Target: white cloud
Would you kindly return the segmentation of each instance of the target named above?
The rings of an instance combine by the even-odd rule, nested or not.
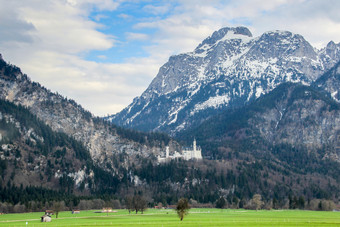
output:
[[[135,40],[143,40],[141,41],[149,39],[149,35],[142,33],[137,33],[127,32],[126,35],[128,41]]]
[[[324,0],[326,1],[310,0],[251,0],[225,1],[181,0],[179,6],[175,8],[171,14],[164,19],[145,21],[136,24],[134,28],[137,29],[153,28],[158,30],[152,38],[153,45],[148,46],[147,49],[152,56],[161,52],[165,55],[174,54],[193,50],[200,42],[214,31],[225,26],[234,26],[243,25],[249,27],[252,33],[257,36],[269,30],[289,30],[293,32],[301,34],[313,45],[319,48],[325,46],[331,39],[337,42],[340,42],[340,15],[337,9],[340,9],[340,1]]]
[[[322,48],[331,40],[338,42],[340,41],[340,15],[337,9],[340,9],[340,1],[326,0],[322,1],[314,0],[302,0],[298,1],[288,1],[274,9],[258,17],[252,18],[252,26],[258,35],[264,31],[277,29],[282,30],[288,30],[303,35],[307,41],[308,41],[317,48]]]
[[[102,50],[107,49],[113,46],[114,41],[111,37],[97,31],[98,25],[90,20],[84,20],[79,9],[63,4],[57,0],[50,4],[45,4],[47,8],[36,8],[26,7],[22,9],[23,18],[30,23],[33,24],[36,30],[33,34],[37,40],[36,45],[45,50],[49,49],[63,53],[71,53],[75,54],[84,51],[93,50],[91,49]]]
[[[112,11],[116,9],[119,5],[119,3],[115,1],[111,0],[67,0],[66,2],[72,6],[74,7],[87,8],[91,8],[94,6],[96,9],[101,11],[104,10]]]
[[[119,18],[128,19],[132,19],[132,16],[127,14],[121,13],[123,14],[119,14],[118,16]]]
[[[151,13],[157,15],[163,14],[167,13],[170,9],[171,8],[170,4],[165,4],[167,5],[158,5],[160,6],[148,5],[147,5],[142,8],[149,13]]]
[[[108,77],[112,72],[103,70],[99,63],[87,61],[81,59],[82,54],[94,50],[105,50],[111,48],[114,44],[115,40],[110,36],[97,31],[97,28],[102,26],[86,18],[88,17],[90,4],[99,9],[103,8],[114,9],[118,3],[110,4],[114,1],[82,1],[81,6],[79,6],[77,1],[70,1],[54,0],[49,1],[43,0],[29,1],[5,1],[1,0],[0,4],[7,7],[1,7],[0,12],[0,50],[4,58],[17,65],[35,81],[39,82],[46,87],[78,101],[81,104],[92,111],[96,114],[101,115],[101,112],[96,111],[98,100],[111,93],[113,97],[119,95],[115,92],[119,90],[124,86],[114,84],[115,78]],[[116,110],[106,110],[115,112]],[[103,76],[97,73],[101,72]]]
[[[34,80],[38,81],[48,88],[70,98],[74,99],[85,108],[100,116],[116,112],[126,106],[130,102],[134,96],[141,94],[147,85],[153,79],[148,75],[155,75],[157,68],[151,68],[147,62],[141,61],[132,63],[118,64],[99,63],[82,60],[76,56],[70,55],[64,55],[53,52],[47,52],[43,51],[31,56],[25,63],[23,69],[30,72],[30,74],[35,75]]]
[[[99,55],[97,56],[99,59],[103,59],[103,60],[107,59],[107,56],[103,55]]]
[[[0,45],[4,45],[8,43],[13,43],[18,42],[29,43],[33,41],[33,37],[31,36],[30,32],[33,32],[35,29],[34,25],[22,19],[19,12],[15,10],[12,9],[16,7],[11,0],[8,7],[4,7],[0,7]],[[3,6],[3,2],[0,1],[0,4]]]

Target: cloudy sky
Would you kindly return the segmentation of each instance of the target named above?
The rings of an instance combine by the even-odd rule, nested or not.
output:
[[[118,112],[128,105],[134,98],[142,93],[157,74],[159,67],[165,63],[171,55],[191,51],[205,38],[214,31],[227,26],[247,26],[255,37],[268,30],[287,30],[303,35],[314,47],[321,48],[331,40],[340,43],[340,1],[336,0],[172,0],[165,1],[157,0],[12,0],[0,0],[0,52],[5,60],[20,67],[24,73],[47,88],[64,96],[73,99],[96,115],[101,116]]]

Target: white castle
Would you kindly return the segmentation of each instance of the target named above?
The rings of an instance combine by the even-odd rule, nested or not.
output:
[[[202,155],[201,148],[196,144],[196,140],[194,139],[192,147],[184,148],[181,153],[175,151],[173,155],[170,155],[170,150],[168,146],[166,147],[165,156],[165,157],[158,156],[158,162],[166,162],[172,160],[170,159],[182,158],[185,160],[189,160],[194,159],[198,160],[202,159]]]

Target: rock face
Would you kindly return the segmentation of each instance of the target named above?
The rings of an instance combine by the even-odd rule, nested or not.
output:
[[[147,89],[140,97],[134,99],[130,105],[119,113],[108,118],[113,122],[120,125],[147,131],[163,131],[175,134],[184,129],[197,125],[212,115],[224,110],[242,106],[251,101],[272,90],[283,82],[291,82],[309,85],[327,70],[333,66],[340,58],[339,44],[331,42],[319,52],[314,48],[300,35],[285,31],[277,31],[267,32],[258,37],[253,37],[250,31],[244,27],[236,28],[223,28],[215,32],[201,43],[193,52],[178,55],[170,57],[169,61],[160,68],[159,72]]]
[[[26,109],[22,107],[0,99],[0,162],[1,184],[4,185],[12,184],[18,186],[43,186],[48,188],[61,189],[65,189],[66,184],[59,183],[66,179],[71,179],[78,189],[82,183],[84,189],[86,184],[93,180],[93,170],[91,165],[87,167],[87,163],[91,163],[88,151],[78,142],[62,133],[57,133],[51,130],[51,128],[37,118]]]
[[[57,132],[62,132],[82,142],[89,151],[93,161],[104,168],[112,168],[113,172],[118,174],[119,167],[128,168],[128,163],[138,155],[141,157],[149,157],[161,150],[161,145],[162,141],[152,140],[146,135],[142,136],[146,143],[141,143],[122,135],[128,133],[120,128],[120,135],[117,128],[109,124],[98,118],[94,118],[91,113],[87,112],[73,100],[68,100],[57,94],[53,93],[41,86],[37,83],[33,82],[16,67],[8,64],[1,58],[0,61],[0,99],[9,101],[15,104],[27,107],[31,112]]]
[[[329,69],[335,65],[339,60],[340,48],[340,43],[336,44],[332,41],[330,41],[327,45],[326,47],[319,51],[319,55],[324,65],[325,69]]]
[[[250,105],[231,112],[225,112],[209,119],[197,128],[182,132],[182,138],[195,136],[202,144],[217,144],[220,150],[233,149],[241,144],[246,144],[245,148],[240,150],[251,153],[257,151],[269,153],[273,152],[277,148],[279,155],[284,155],[286,146],[296,149],[297,156],[303,151],[313,152],[317,155],[319,159],[332,157],[330,158],[340,163],[340,154],[337,149],[338,145],[338,138],[340,134],[340,104],[330,98],[323,93],[310,86],[306,86],[292,83],[283,83],[269,93],[261,97]]]
[[[303,147],[309,150],[314,150],[326,148],[327,152],[335,152],[337,144],[337,135],[340,134],[340,106],[330,99],[325,98],[319,93],[308,87],[296,85],[291,85],[286,87],[276,101],[274,105],[261,112],[256,113],[253,118],[248,119],[252,129],[257,129],[259,133],[268,143],[273,142],[276,144],[289,144],[296,147]],[[340,155],[337,161],[340,161]]]
[[[325,91],[329,94],[330,94],[332,98],[338,102],[340,102],[340,62],[339,62],[328,72],[313,83],[313,85]]]

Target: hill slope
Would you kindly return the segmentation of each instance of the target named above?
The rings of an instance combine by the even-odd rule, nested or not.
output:
[[[45,123],[50,126],[53,131],[65,133],[67,135],[82,143],[85,148],[89,151],[90,157],[96,165],[118,176],[123,177],[121,170],[126,171],[131,163],[139,163],[144,158],[154,158],[165,145],[169,144],[177,147],[177,144],[164,134],[150,134],[137,132],[120,128],[103,121],[102,119],[93,117],[92,114],[85,110],[73,100],[69,100],[57,94],[51,92],[37,83],[33,82],[15,66],[7,64],[0,55],[0,99],[9,101],[17,105],[21,105],[27,108],[36,116]]]
[[[311,87],[290,83],[286,83],[279,86],[271,92],[265,95],[249,105],[233,111],[225,112],[214,117],[201,124],[199,127],[191,129],[180,134],[178,138],[187,138],[188,142],[194,135],[201,144],[206,155],[210,156],[227,157],[229,152],[244,152],[251,155],[263,152],[272,155],[284,156],[286,151],[283,147],[288,147],[303,152],[307,151],[316,155],[316,161],[329,158],[340,163],[340,154],[337,148],[339,143],[338,138],[340,134],[340,105],[327,96]],[[271,152],[277,148],[277,155]],[[295,158],[299,157],[299,153],[295,153],[296,157],[290,157]]]
[[[32,186],[41,186],[52,189],[64,189],[68,188],[69,191],[73,191],[74,187],[85,189],[85,185],[92,181],[91,172],[93,175],[93,165],[88,151],[82,144],[63,133],[56,133],[48,126],[38,119],[25,108],[21,106],[17,106],[7,101],[0,100],[0,132],[1,180],[1,185]],[[70,181],[67,183],[63,180]]]

